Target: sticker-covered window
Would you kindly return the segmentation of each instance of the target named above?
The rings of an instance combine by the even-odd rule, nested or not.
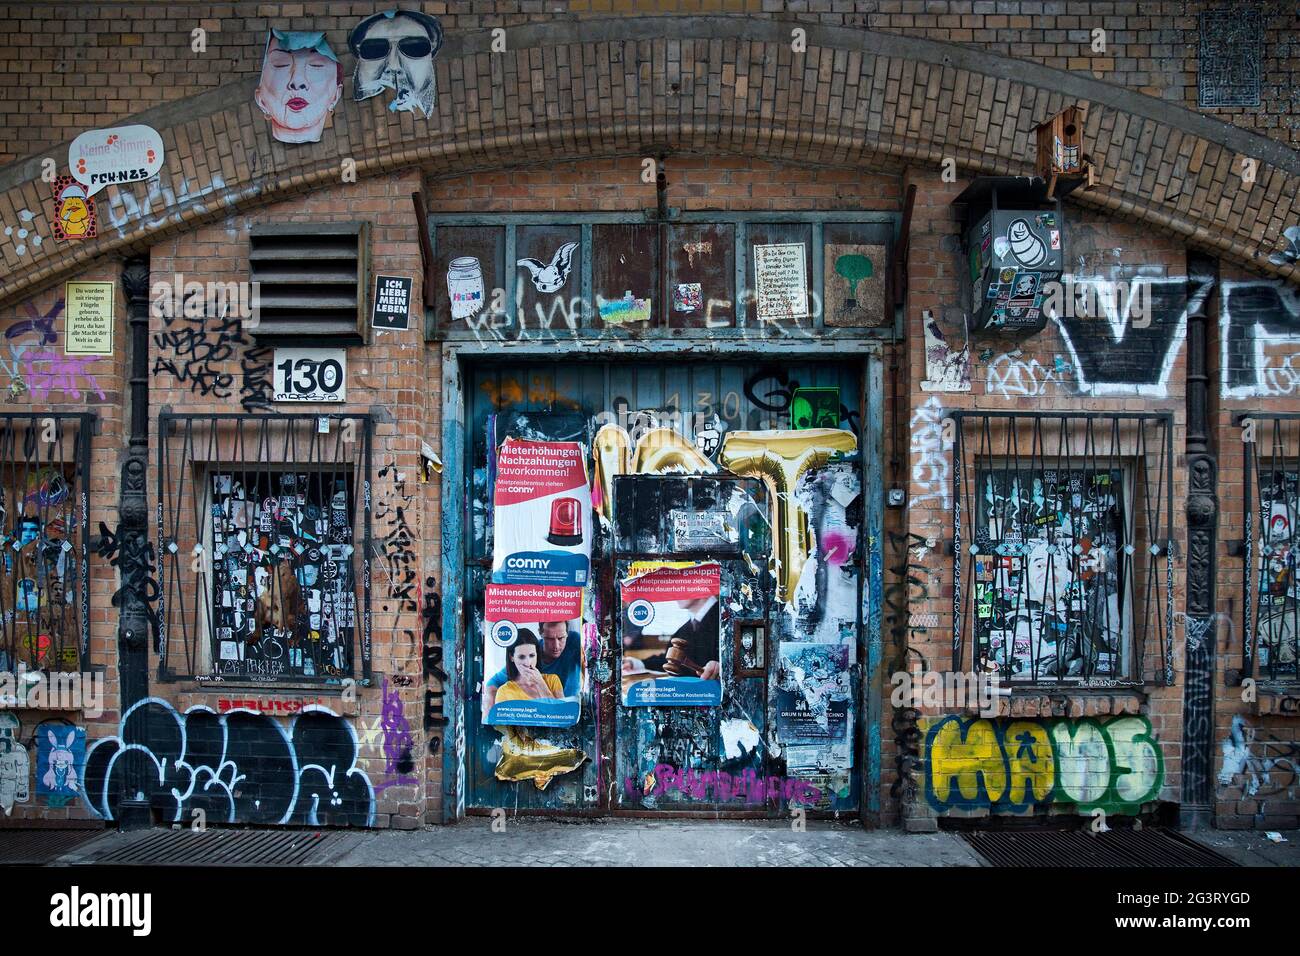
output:
[[[88,633],[88,579],[87,550],[89,447],[92,419],[91,415],[5,415],[0,415],[0,673],[28,671],[77,671],[87,665]],[[115,534],[101,523],[100,553],[116,562],[118,558]],[[20,704],[31,685],[20,679],[15,687],[18,699],[8,698],[7,706]]]
[[[350,675],[357,612],[354,515],[356,490],[350,473],[290,470],[249,472],[219,471],[209,472],[213,672],[218,674],[282,679],[343,677]]]
[[[1259,555],[1257,563],[1257,612],[1255,637],[1260,675],[1271,679],[1296,677],[1300,625],[1300,592],[1296,578],[1297,540],[1296,516],[1300,510],[1300,471],[1264,468],[1258,473],[1259,513]]]
[[[1125,555],[1133,552],[1127,533],[1125,479],[1122,468],[1017,469],[983,465],[977,472],[978,503],[974,514],[973,611],[978,659],[983,667],[994,666],[1006,681],[1066,681],[1129,677],[1129,596],[1126,590]]]

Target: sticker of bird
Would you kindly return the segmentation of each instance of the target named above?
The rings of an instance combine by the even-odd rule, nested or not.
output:
[[[548,265],[532,257],[517,260],[517,266],[528,268],[534,286],[539,293],[554,293],[560,290],[566,283],[571,271],[574,250],[579,246],[577,242],[564,243],[556,252]]]

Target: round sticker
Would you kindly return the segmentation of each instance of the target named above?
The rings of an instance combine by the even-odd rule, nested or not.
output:
[[[655,614],[653,604],[645,600],[638,600],[630,604],[627,612],[629,621],[639,627],[643,627],[653,621]]]
[[[496,645],[500,647],[507,648],[515,643],[517,636],[517,628],[512,622],[506,621],[499,621],[494,624],[491,631],[491,638]]]

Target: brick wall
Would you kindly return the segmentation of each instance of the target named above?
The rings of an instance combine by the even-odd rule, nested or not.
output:
[[[1257,666],[1251,674],[1243,673],[1243,643],[1253,636],[1260,647],[1268,631],[1259,626],[1261,532],[1259,526],[1260,492],[1253,476],[1245,472],[1247,431],[1239,418],[1251,415],[1258,426],[1252,451],[1258,455],[1274,452],[1296,462],[1295,431],[1274,432],[1270,415],[1296,412],[1296,387],[1288,371],[1293,355],[1300,350],[1300,336],[1285,330],[1256,349],[1230,350],[1218,381],[1211,380],[1211,391],[1218,396],[1213,408],[1213,443],[1218,462],[1219,532],[1217,547],[1217,615],[1215,620],[1214,751],[1216,825],[1237,828],[1282,829],[1300,825],[1300,786],[1295,775],[1300,747],[1300,686],[1294,676],[1270,681],[1267,667]],[[1214,358],[1223,355],[1223,337],[1243,316],[1234,316],[1231,304],[1236,283],[1257,290],[1269,287],[1239,270],[1225,269],[1211,322],[1211,351]],[[1247,538],[1249,521],[1254,542],[1254,569],[1249,569],[1239,545]],[[1252,576],[1251,632],[1246,630],[1245,589],[1247,574]],[[1248,517],[1244,510],[1248,491],[1256,515]],[[1252,678],[1257,685],[1243,684],[1242,678]],[[1250,374],[1231,379],[1233,371]]]
[[[941,673],[953,670],[953,556],[956,450],[940,436],[941,423],[956,410],[1003,412],[1173,412],[1174,540],[1185,536],[1181,505],[1186,492],[1180,465],[1185,441],[1184,350],[1171,344],[1164,375],[1149,378],[1161,394],[1146,396],[1118,384],[1119,395],[1097,395],[1098,385],[1114,386],[1127,378],[1110,323],[1098,318],[1070,345],[1056,324],[1020,342],[979,335],[970,340],[970,391],[926,392],[925,314],[935,317],[954,351],[964,343],[961,293],[970,278],[957,241],[963,225],[951,202],[965,183],[945,184],[937,177],[913,171],[908,176],[919,188],[910,252],[907,312],[909,429],[895,429],[896,440],[907,444],[894,453],[907,462],[908,504],[895,543],[897,562],[886,587],[907,584],[907,665]],[[1150,634],[1140,664],[1147,684],[1139,690],[1096,688],[1084,691],[1064,685],[1017,692],[1000,703],[998,720],[975,720],[973,709],[954,713],[935,706],[917,707],[920,735],[910,730],[914,721],[902,719],[896,747],[910,734],[912,757],[919,761],[913,803],[901,809],[909,826],[925,828],[924,819],[938,807],[949,815],[989,812],[990,804],[1022,802],[995,790],[989,770],[1004,765],[995,735],[1030,733],[1034,746],[1044,746],[1063,722],[1072,735],[1147,732],[1157,741],[1163,763],[1158,799],[1178,800],[1182,722],[1180,687],[1161,686],[1162,648]],[[1077,277],[1124,279],[1140,267],[1149,275],[1186,279],[1186,252],[1177,244],[1098,217],[1068,215],[1064,261]],[[983,445],[979,424],[969,436],[962,466],[967,475],[980,457],[1032,459],[1036,439],[1032,424],[1021,422],[1013,445],[1001,435]],[[971,669],[974,609],[969,577],[964,582],[963,671]],[[1143,449],[1136,436],[1118,442],[1129,468],[1138,469],[1145,457],[1153,467],[1160,462],[1158,449]],[[1057,440],[1044,433],[1038,440],[1039,467],[1056,467]],[[963,501],[964,553],[983,491]],[[1165,616],[1162,562],[1159,600],[1138,593],[1134,610],[1149,602],[1156,618]],[[1173,607],[1183,607],[1183,558],[1175,556]],[[1088,356],[1107,358],[1094,364],[1114,380],[1085,382]],[[1156,311],[1151,321],[1181,327],[1183,315]],[[1058,791],[1052,811],[1078,812]],[[1082,441],[1075,439],[1075,466],[1089,463]],[[1051,774],[1039,782],[1038,799],[1052,792]],[[1180,684],[1181,650],[1173,647],[1175,679]],[[1058,742],[1055,755],[1063,776],[1069,768]],[[960,794],[946,790],[953,773],[962,781]],[[1102,809],[1131,812],[1136,808],[1103,802]],[[1009,759],[1015,764],[1017,745],[1007,741]],[[1152,757],[1154,744],[1143,744],[1143,759]],[[893,638],[901,639],[904,625],[896,620]],[[1144,568],[1140,550],[1133,568]],[[1128,506],[1142,507],[1137,493]],[[899,567],[912,579],[900,581]],[[980,783],[976,768],[989,778]],[[963,553],[963,575],[970,571]]]
[[[348,348],[348,401],[341,405],[302,406],[297,412],[367,413],[372,407],[382,410],[373,441],[374,549],[372,554],[374,686],[358,688],[355,704],[328,688],[278,692],[234,681],[205,694],[191,682],[156,686],[157,694],[176,701],[177,710],[200,705],[220,711],[222,699],[321,697],[324,706],[344,715],[357,738],[360,754],[357,766],[366,772],[376,791],[375,825],[411,828],[439,817],[441,787],[441,740],[430,741],[424,730],[422,654],[425,581],[432,576],[436,590],[439,565],[439,482],[420,483],[420,441],[439,448],[441,395],[438,352],[424,348],[419,311],[413,313],[411,331],[378,333],[370,346]],[[415,276],[412,302],[420,303],[422,278],[417,228],[410,194],[421,184],[417,173],[409,172],[329,189],[212,224],[153,248],[150,280],[169,282],[176,273],[190,283],[248,281],[249,229],[257,223],[371,221],[371,274]],[[203,363],[211,375],[229,374],[231,386],[203,394],[202,379],[183,381],[157,361],[175,358],[166,346],[156,349],[150,396],[152,410],[169,407],[179,415],[240,411],[241,362],[255,345],[245,333],[224,358]],[[403,719],[417,770],[395,774],[390,760],[399,750]],[[411,534],[414,563],[401,561],[395,530],[399,507]],[[187,327],[186,319],[155,316],[150,322],[153,337]],[[215,319],[208,318],[208,341],[214,340]],[[151,443],[157,443],[156,420],[151,423]],[[393,783],[415,777],[418,784]]]
[[[64,353],[66,322],[64,283],[45,290],[5,317],[6,342],[3,380],[0,385],[5,397],[5,413],[22,414],[90,412],[97,418],[97,432],[91,439],[88,526],[80,529],[90,544],[90,618],[88,663],[81,671],[103,676],[102,714],[93,717],[74,709],[7,709],[21,722],[17,734],[26,745],[35,780],[49,768],[37,765],[38,743],[50,731],[66,725],[86,728],[87,749],[97,740],[112,734],[118,723],[119,682],[116,668],[117,612],[112,603],[119,581],[108,561],[93,555],[100,521],[111,530],[117,527],[119,471],[124,450],[126,320],[120,276],[111,262],[77,276],[72,281],[115,281],[114,355],[77,360],[73,369]],[[84,820],[93,817],[81,800],[75,800],[58,809],[47,806],[47,799],[36,794],[34,784],[29,802],[15,804],[8,819],[19,822],[38,818],[46,820]],[[0,458],[6,488],[24,472],[21,441]],[[53,315],[53,343],[33,330],[22,331],[24,322]],[[37,446],[37,460],[53,461],[56,451]],[[32,514],[36,504],[23,503],[14,510]],[[21,627],[17,628],[19,640],[25,636]],[[36,661],[24,661],[34,669]]]
[[[0,127],[13,131],[0,146],[0,163],[40,152],[91,128],[105,126],[135,113],[257,75],[268,28],[324,30],[335,52],[345,54],[348,29],[373,8],[345,2],[285,3],[168,4],[164,15],[148,4],[68,4],[58,11],[58,29],[50,29],[50,7],[7,3],[0,34]],[[420,3],[419,8],[440,18],[447,33],[573,16],[731,14],[853,26],[973,46],[994,53],[1097,76],[1111,82],[1196,109],[1198,12],[1211,4],[1182,2],[1066,4],[1053,0],[1002,2],[971,0],[663,0],[638,4],[627,0],[576,0],[530,3],[473,0],[465,3]],[[1292,48],[1300,37],[1300,14],[1283,0],[1260,4],[1265,16],[1262,106],[1212,111],[1216,116],[1295,145],[1300,142],[1300,123],[1293,115],[1298,81]],[[194,54],[191,34],[196,28],[207,31],[207,51]],[[1092,53],[1092,29],[1107,30],[1106,51]]]

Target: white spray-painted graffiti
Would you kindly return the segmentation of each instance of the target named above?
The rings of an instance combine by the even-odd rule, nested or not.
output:
[[[937,398],[931,397],[922,405],[917,408],[911,420],[911,437],[912,479],[918,489],[911,499],[911,505],[930,500],[938,501],[945,511],[951,508],[950,467],[948,455],[944,447],[943,409]]]
[[[1258,738],[1255,729],[1238,713],[1233,719],[1229,737],[1222,742],[1223,762],[1217,779],[1220,786],[1229,788],[1237,777],[1241,777],[1241,792],[1245,797],[1280,796],[1294,798],[1300,778],[1300,747],[1294,742]]]
[[[1277,282],[1224,282],[1220,315],[1221,370],[1223,394],[1230,398],[1246,398],[1296,394],[1300,389],[1300,295]]]
[[[1064,378],[1069,366],[1062,368],[1055,364],[1050,367],[1042,365],[1036,358],[1023,359],[1021,351],[997,355],[988,363],[986,375],[986,393],[1008,399],[1019,397],[1034,397],[1073,391],[1072,384]]]

